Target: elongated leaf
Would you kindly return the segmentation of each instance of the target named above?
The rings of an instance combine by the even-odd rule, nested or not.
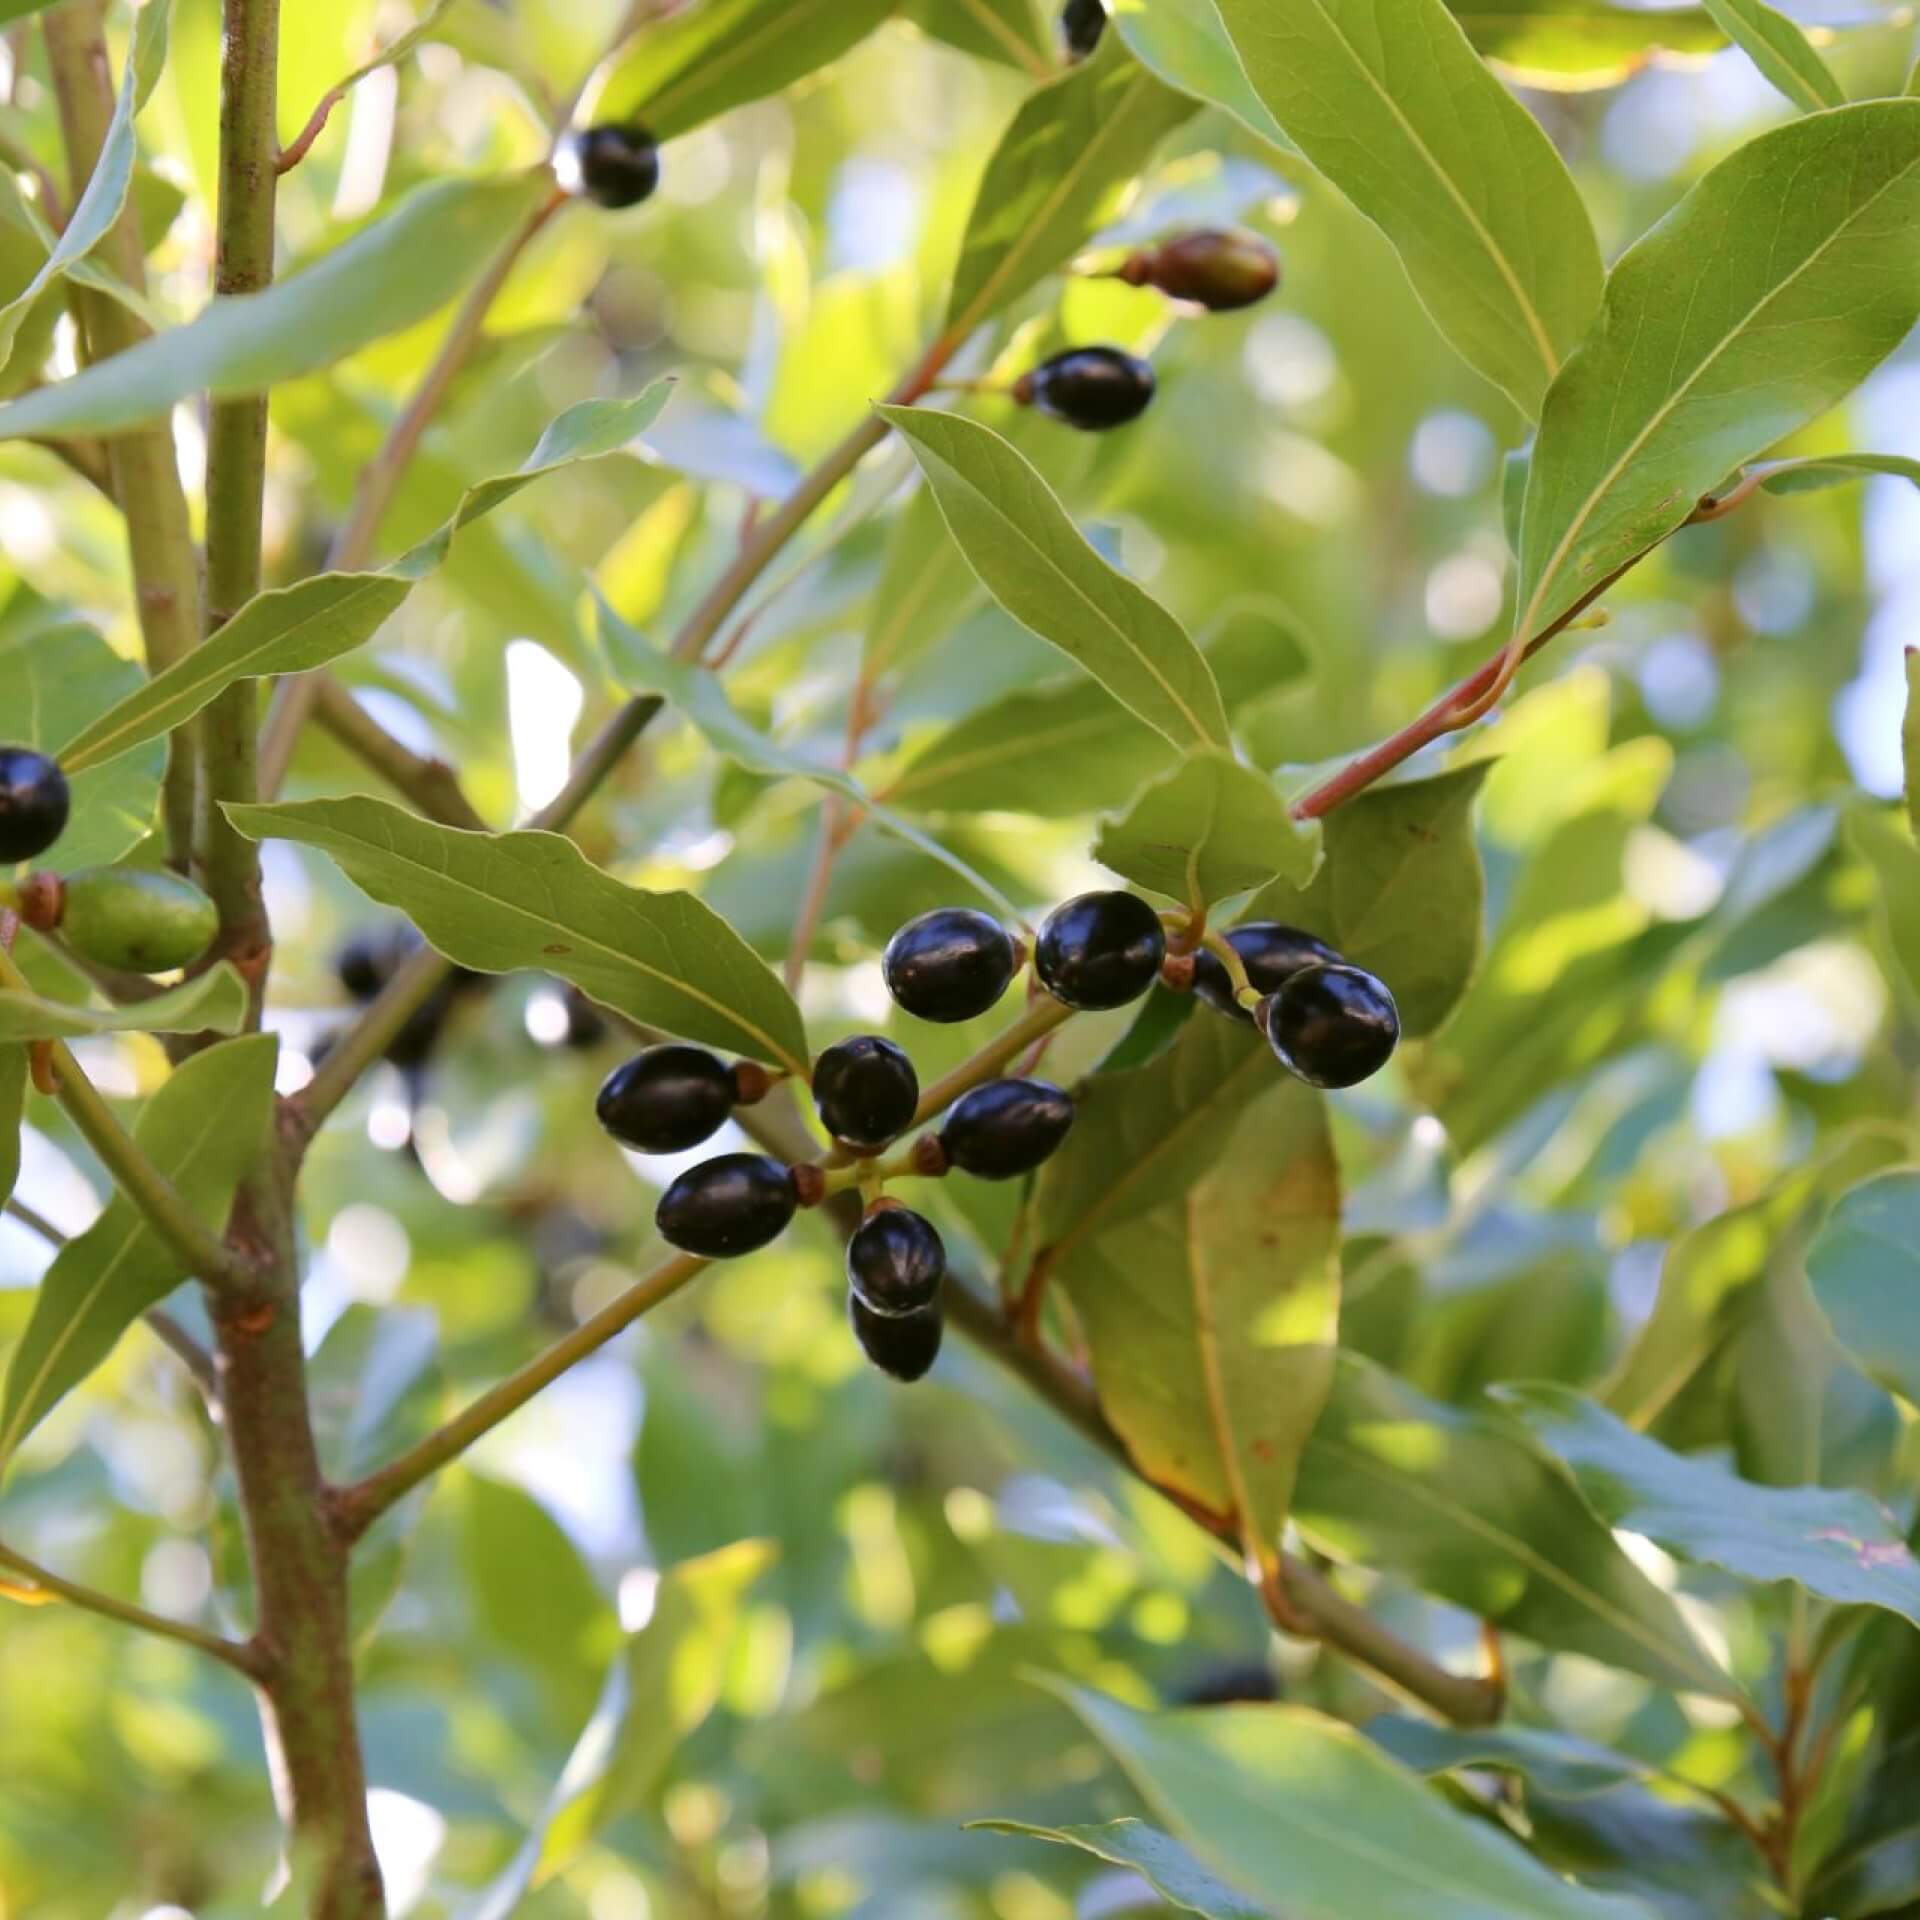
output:
[[[115,434],[163,414],[181,400],[206,390],[215,398],[257,392],[317,369],[428,317],[471,280],[551,187],[543,175],[527,174],[506,179],[446,181],[422,188],[385,217],[304,270],[258,294],[215,299],[192,323],[160,334],[73,377],[0,407],[0,438],[77,433]]]
[[[1497,1398],[1522,1419],[1541,1445],[1565,1463],[1588,1504],[1606,1525],[1643,1535],[1682,1560],[1716,1566],[1761,1583],[1788,1579],[1814,1594],[1842,1604],[1884,1607],[1920,1624],[1920,1569],[1892,1516],[1865,1494],[1846,1489],[1770,1487],[1746,1482],[1716,1463],[1682,1456],[1628,1427],[1594,1403],[1568,1388],[1545,1384],[1497,1388]]]
[[[1123,813],[1103,823],[1094,848],[1095,859],[1142,887],[1167,895],[1197,910],[1284,876],[1295,887],[1307,886],[1319,864],[1321,833],[1317,822],[1296,822],[1270,780],[1223,752],[1196,753],[1139,792]]]
[[[1885,944],[1891,978],[1912,1002],[1920,999],[1920,850],[1915,847],[1908,814],[1900,816],[1876,806],[1856,805],[1846,819],[1846,839],[1870,868],[1876,883],[1875,916]]]
[[[845,54],[892,13],[897,0],[706,0],[663,22],[650,22],[607,74],[594,107],[595,119],[638,120],[659,140],[673,139],[733,108],[781,91]]]
[[[1170,1907],[1211,1920],[1267,1920],[1277,1909],[1253,1902],[1209,1873],[1181,1843],[1162,1831],[1134,1818],[1094,1826],[1042,1827],[1009,1820],[970,1822],[969,1830],[993,1831],[1074,1847],[1112,1865],[1133,1869]]]
[[[1547,1648],[1581,1653],[1672,1688],[1736,1697],[1738,1690],[1696,1641],[1673,1601],[1642,1574],[1590,1512],[1569,1498],[1565,1480],[1505,1424],[1429,1400],[1387,1372],[1343,1354],[1328,1405],[1301,1461],[1294,1515],[1304,1532],[1342,1557],[1391,1572]]]
[[[1324,863],[1305,890],[1283,879],[1263,890],[1246,910],[1249,919],[1277,919],[1318,935],[1353,963],[1379,974],[1395,995],[1406,1034],[1421,1038],[1438,1030],[1466,991],[1481,958],[1484,880],[1472,826],[1473,805],[1489,769],[1484,764],[1465,767],[1433,778],[1370,790],[1326,818]]]
[[[887,406],[881,410],[906,440],[919,461],[956,541],[985,586],[1011,615],[1071,658],[1133,712],[1182,748],[1229,745],[1228,724],[1221,696],[1203,655],[1173,616],[1095,553],[1036,470],[998,434],[958,415]]]
[[[90,627],[62,625],[29,632],[10,643],[0,643],[0,710],[9,736],[59,756],[68,741],[105,711],[139,694],[147,683],[137,664],[120,658]],[[71,784],[70,823],[59,844],[59,865],[69,871],[116,862],[152,831],[166,759],[166,746],[157,741],[109,768],[90,768],[62,759]]]
[[[628,888],[591,864],[571,841],[549,833],[479,834],[444,828],[377,799],[352,797],[273,806],[229,806],[228,817],[248,837],[289,839],[329,853],[363,892],[407,914],[431,943],[456,964],[485,972],[536,970],[559,974],[594,1000],[641,1022],[807,1074],[806,1035],[792,996],[723,920],[692,895]]]
[[[93,1225],[65,1245],[43,1278],[26,1331],[11,1357],[0,1405],[0,1469],[52,1408],[106,1359],[128,1325],[185,1279],[176,1258],[129,1201],[116,1195]],[[135,1128],[134,1139],[205,1224],[221,1226],[238,1184],[265,1141],[271,1114],[278,1041],[262,1034],[201,1051],[178,1068],[147,1103]]]
[[[1489,1824],[1457,1811],[1353,1728],[1308,1710],[1284,1707],[1245,1707],[1147,1715],[1083,1689],[1057,1686],[1150,1804],[1207,1867],[1250,1896],[1280,1897],[1293,1920],[1531,1920],[1648,1920],[1638,1905],[1578,1889],[1545,1868]]]
[[[248,1002],[247,985],[232,967],[223,963],[204,974],[152,998],[123,1006],[103,1009],[70,1005],[11,990],[0,990],[0,1041],[68,1039],[111,1033],[138,1032],[190,1034],[209,1031],[235,1035],[245,1024]]]
[[[1263,0],[1215,0],[1255,91],[1301,151],[1396,247],[1420,299],[1454,348],[1533,419],[1562,363],[1593,322],[1603,278],[1597,242],[1579,193],[1542,128],[1484,67],[1442,0],[1314,0],[1280,9]]]
[[[1706,11],[1755,64],[1766,79],[1803,112],[1813,113],[1846,105],[1846,93],[1798,24],[1761,0],[1704,0]]]
[[[28,1056],[24,1045],[0,1045],[0,1207],[11,1197],[20,1172],[21,1156],[20,1139],[28,1080]]]
[[[1728,39],[1705,11],[1697,7],[1621,7],[1599,0],[1450,0],[1451,8],[1477,50],[1523,85],[1551,90],[1582,91],[1619,84],[1663,52],[1700,56],[1724,48]]]
[[[1839,402],[1904,338],[1920,315],[1920,252],[1903,244],[1920,215],[1920,105],[1885,99],[1789,122],[1742,146],[1701,180],[1670,215],[1626,253],[1610,275],[1601,319],[1549,395],[1531,465],[1524,518],[1516,632],[1536,634],[1609,575],[1686,522],[1699,498],[1747,460]]]
[[[1578,1737],[1521,1725],[1465,1731],[1402,1715],[1384,1714],[1367,1721],[1362,1731],[1402,1764],[1428,1775],[1470,1770],[1493,1770],[1521,1776],[1544,1792],[1565,1799],[1604,1793],[1645,1778],[1654,1770],[1645,1762]]]
[[[863,640],[863,660],[871,678],[900,670],[954,630],[984,599],[984,590],[950,534],[930,488],[920,487],[898,518],[888,545],[886,568],[870,602]]]
[[[660,379],[629,401],[585,401],[556,418],[518,472],[489,479],[468,490],[448,523],[381,572],[321,575],[255,597],[202,645],[79,731],[60,748],[60,759],[69,772],[95,768],[180,726],[237,680],[307,671],[336,660],[372,638],[422,580],[443,562],[458,531],[497,509],[535,481],[572,465],[622,451],[657,418],[671,393],[672,382]]]
[[[1113,0],[1114,22],[1136,58],[1173,88],[1226,109],[1261,138],[1284,148],[1292,143],[1252,85],[1227,34],[1215,0]]]
[[[1096,56],[1024,101],[988,163],[962,245],[949,304],[947,334],[959,340],[1021,296],[1073,254],[1102,226],[1163,137],[1194,113],[1194,101],[1168,87],[1130,57],[1118,36],[1107,36]]]
[[[1881,1914],[1902,1920],[1920,1898],[1920,1812],[1916,1811],[1913,1784],[1920,1771],[1920,1734],[1911,1733],[1891,1743],[1854,1798],[1842,1842],[1824,1862],[1807,1894],[1806,1911],[1848,1920]]]
[[[1920,1173],[1901,1169],[1866,1182],[1841,1196],[1807,1252],[1807,1274],[1815,1297],[1838,1339],[1864,1371],[1914,1405],[1920,1405]]]
[[[1910,831],[1920,840],[1920,649],[1909,648],[1905,656],[1907,702],[1903,717],[1902,740],[1905,800]],[[1916,478],[1920,480],[1920,469],[1916,470]]]
[[[1882,476],[1904,478],[1920,486],[1920,461],[1896,455],[1857,452],[1823,456],[1811,456],[1766,463],[1765,490],[1779,495],[1820,490]]]
[[[1056,57],[1051,35],[1051,21],[1044,21],[1035,0],[909,0],[901,11],[931,36],[979,57],[1012,66],[1042,80],[1052,77]]]

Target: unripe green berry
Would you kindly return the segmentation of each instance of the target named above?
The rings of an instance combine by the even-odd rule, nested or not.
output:
[[[112,866],[89,869],[63,878],[60,929],[68,945],[83,959],[114,969],[155,975],[187,966],[204,954],[219,930],[218,910],[208,896],[190,881],[168,871]]]

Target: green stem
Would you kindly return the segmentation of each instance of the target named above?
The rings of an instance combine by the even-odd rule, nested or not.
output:
[[[1201,945],[1219,959],[1227,974],[1237,1002],[1250,1010],[1257,1006],[1262,996],[1252,984],[1241,956],[1226,938],[1217,932],[1210,930],[1202,935]]]

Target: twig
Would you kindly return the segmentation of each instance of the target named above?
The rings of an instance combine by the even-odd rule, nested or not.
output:
[[[416,753],[378,723],[343,682],[330,675],[317,675],[313,718],[330,736],[418,808],[423,815],[444,825],[472,831],[487,831],[487,823],[468,799],[456,772],[445,760]]]
[[[171,1315],[155,1307],[142,1316],[151,1332],[174,1356],[186,1370],[211,1407],[218,1412],[218,1378],[216,1365],[210,1352]]]
[[[104,445],[98,441],[52,437],[30,436],[28,443],[48,452],[89,483],[111,503],[115,499],[110,462]]]

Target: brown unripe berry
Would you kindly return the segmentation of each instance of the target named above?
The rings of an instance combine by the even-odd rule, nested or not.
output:
[[[1281,269],[1278,256],[1270,246],[1251,234],[1205,228],[1181,235],[1159,246],[1138,251],[1120,268],[1119,277],[1134,286],[1152,286],[1172,297],[1218,312],[1250,307],[1267,297],[1279,283]]]

